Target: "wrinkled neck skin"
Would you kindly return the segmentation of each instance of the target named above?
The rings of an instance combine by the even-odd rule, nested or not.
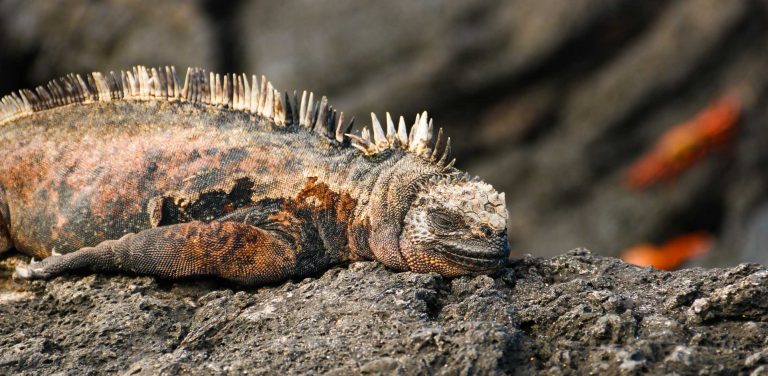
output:
[[[362,259],[374,259],[397,271],[405,271],[410,269],[400,249],[400,238],[403,228],[403,221],[414,198],[416,191],[415,184],[441,172],[441,168],[433,165],[417,156],[408,153],[398,152],[381,163],[381,168],[376,170],[377,176],[372,176],[372,187],[368,190],[369,194],[364,205],[356,213],[356,222],[367,224],[367,250],[357,250],[353,248],[353,252],[359,252],[358,257]],[[352,238],[349,244],[353,244]]]

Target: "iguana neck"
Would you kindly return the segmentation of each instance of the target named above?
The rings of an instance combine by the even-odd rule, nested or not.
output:
[[[441,169],[414,155],[400,152],[392,154],[381,160],[368,159],[365,163],[372,164],[361,169],[364,173],[357,175],[353,172],[349,176],[349,184],[359,195],[354,218],[349,228],[349,241],[351,252],[350,259],[358,259],[377,260],[396,270],[408,270],[405,261],[399,250],[399,239],[403,226],[403,221],[415,194],[416,184],[436,174],[440,174]]]

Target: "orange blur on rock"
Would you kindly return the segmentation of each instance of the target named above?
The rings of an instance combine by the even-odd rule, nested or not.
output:
[[[741,104],[735,97],[726,96],[708,106],[689,120],[673,127],[661,135],[652,149],[639,158],[630,167],[626,182],[627,186],[633,189],[644,189],[661,181],[678,175],[705,157],[718,147],[726,143],[734,132],[741,114]]]
[[[688,260],[704,255],[711,249],[714,243],[714,239],[712,235],[706,232],[697,232],[683,235],[668,241],[660,246],[656,246],[649,244],[641,244],[624,251],[621,256],[622,260],[628,263],[640,266],[652,266],[655,268],[665,270],[674,270]]]

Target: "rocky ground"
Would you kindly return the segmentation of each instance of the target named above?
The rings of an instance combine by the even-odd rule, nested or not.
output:
[[[594,256],[581,248],[551,259],[526,257],[496,275],[446,279],[434,274],[392,273],[376,263],[362,262],[329,270],[322,275],[271,287],[247,289],[201,281],[174,283],[143,277],[90,275],[62,277],[46,282],[18,282],[4,277],[0,303],[0,374],[51,374],[222,374],[307,373],[340,375],[353,374],[498,374],[505,373],[586,374],[693,373],[707,374],[768,373],[768,268],[748,263],[726,269],[690,269],[674,273],[640,268],[613,259]],[[7,271],[17,259],[6,259],[3,265]]]
[[[369,110],[408,114],[427,109],[452,137],[459,166],[486,179],[506,194],[510,211],[509,233],[514,251],[548,257],[584,245],[603,255],[614,255],[639,242],[661,242],[693,230],[714,233],[718,244],[700,265],[733,266],[744,260],[768,262],[768,173],[768,1],[646,0],[389,1],[378,3],[349,0],[288,1],[132,0],[88,1],[0,0],[0,95],[68,73],[125,69],[134,64],[196,66],[222,71],[266,74],[279,89],[311,89],[365,125]],[[372,262],[332,269],[320,277],[249,290],[212,282],[171,283],[144,277],[108,276],[62,277],[49,282],[18,282],[9,277],[15,258],[4,259],[0,281],[0,374],[177,373],[443,373],[591,373],[768,374],[768,269],[750,263],[724,269],[689,269],[673,273],[638,268],[613,260],[577,251],[552,258],[527,257],[495,276],[447,279],[434,275],[392,273]],[[726,94],[737,97],[743,106],[735,140],[676,178],[647,190],[631,191],[623,184],[629,166],[656,142],[657,138]]]

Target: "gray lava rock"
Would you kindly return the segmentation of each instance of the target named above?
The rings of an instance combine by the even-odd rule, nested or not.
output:
[[[167,1],[133,0],[95,2],[82,0],[64,2],[40,0],[0,0],[0,47],[4,47],[3,55],[22,55],[26,78],[37,85],[64,74],[125,69],[137,64],[152,66],[176,64],[181,70],[188,66],[216,67],[217,48],[213,27],[196,1]]]
[[[672,273],[631,266],[614,259],[592,256],[588,251],[580,249],[549,259],[527,257],[494,275],[447,279],[435,274],[392,273],[377,263],[362,262],[330,270],[320,276],[266,288],[244,289],[208,281],[173,283],[146,277],[108,276],[61,277],[47,282],[14,282],[6,279],[0,294],[0,373],[50,374],[57,371],[72,374],[111,372],[127,374],[242,374],[249,373],[404,374],[601,373],[619,374],[656,373],[760,373],[768,363],[767,268],[749,263],[728,269],[691,269]]]
[[[425,106],[432,109],[438,103],[455,99],[497,83],[502,78],[521,75],[594,23],[628,2],[533,0],[506,2],[487,0],[470,2],[458,1],[395,1],[362,3],[352,0],[338,1],[315,1],[247,2],[239,14],[239,28],[248,38],[242,42],[245,53],[245,63],[249,70],[267,73],[280,87],[311,90],[331,96],[338,107],[362,117],[370,111],[420,111]],[[284,27],[286,20],[292,23],[290,28]]]

